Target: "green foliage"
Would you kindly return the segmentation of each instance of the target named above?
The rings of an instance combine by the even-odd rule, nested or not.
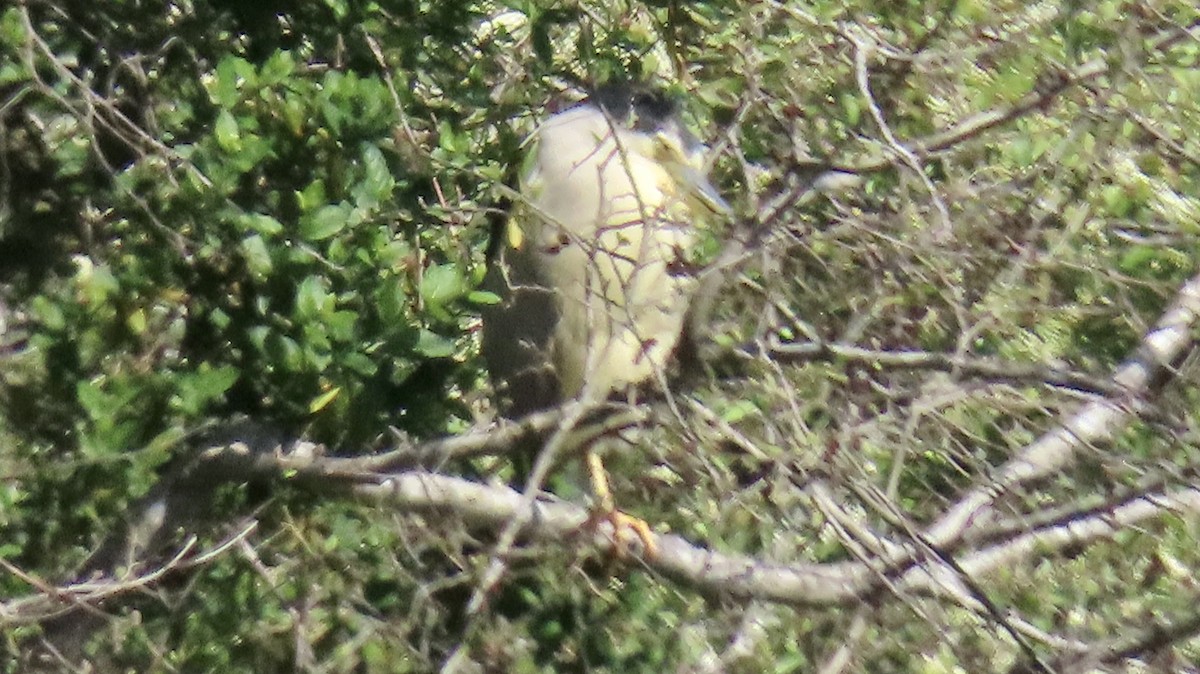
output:
[[[1169,24],[1195,21],[1189,3],[868,2],[740,3],[347,2],[265,3],[112,1],[88,10],[25,2],[0,10],[0,323],[0,559],[46,583],[62,585],[183,453],[195,428],[243,413],[348,454],[376,451],[396,429],[417,441],[456,433],[492,412],[477,346],[479,308],[498,299],[480,288],[489,229],[503,216],[528,134],[570,87],[619,78],[647,79],[690,97],[684,117],[720,151],[712,172],[741,218],[706,234],[699,259],[714,260],[729,236],[825,163],[862,170],[859,189],[783,206],[741,277],[721,290],[706,340],[729,351],[746,344],[844,342],[881,354],[916,351],[1069,369],[1101,379],[1132,350],[1195,265],[1200,218],[1200,78],[1195,40],[1148,54],[1145,40]],[[509,575],[480,617],[464,615],[494,540],[449,516],[400,514],[274,486],[266,502],[239,484],[210,516],[233,522],[253,509],[259,526],[228,547],[222,526],[196,543],[221,554],[154,586],[156,594],[112,600],[113,623],[89,651],[131,671],[430,672],[461,645],[488,671],[680,672],[722,655],[758,614],[764,635],[728,667],[733,671],[812,671],[846,639],[853,611],[746,606],[562,546],[518,546]],[[608,457],[619,504],[656,525],[713,548],[784,563],[852,561],[856,554],[803,487],[825,479],[852,515],[899,541],[1076,407],[1079,394],[1029,378],[974,377],[835,354],[788,362],[751,355],[680,393],[677,409],[643,428],[637,448]],[[1195,524],[1180,517],[1073,556],[1006,568],[986,587],[990,598],[1064,640],[1095,641],[1130,627],[1130,616],[1193,612],[1189,579],[1168,569],[1196,567]],[[997,626],[951,604],[888,596],[878,599],[853,657],[858,671],[981,671],[1022,656]],[[1015,518],[1048,503],[1086,504],[1157,477],[1170,484],[1194,483],[1195,440],[1182,431],[1197,422],[1195,392],[1183,385],[1165,397],[1155,425],[1135,426],[1086,458],[1084,469],[1008,498]],[[925,152],[913,143],[1050,91],[1042,103]],[[491,481],[513,473],[503,458],[438,467]],[[0,661],[14,660],[36,627],[5,628]],[[1099,58],[1107,74],[1065,87],[1064,72]],[[0,602],[32,593],[25,579],[0,573]]]

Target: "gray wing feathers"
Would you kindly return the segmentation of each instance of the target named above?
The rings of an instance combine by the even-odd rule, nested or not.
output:
[[[516,418],[557,405],[562,399],[559,383],[552,360],[552,340],[558,318],[555,294],[538,276],[529,254],[519,250],[503,247],[494,260],[484,281],[484,288],[499,296],[502,300],[483,311],[483,354],[497,394],[500,411],[505,417]]]

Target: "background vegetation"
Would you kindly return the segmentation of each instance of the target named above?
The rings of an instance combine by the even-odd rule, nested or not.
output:
[[[1191,339],[1200,303],[1195,261],[1200,245],[1200,17],[1192,3],[1166,0],[1076,2],[470,2],[400,1],[81,3],[20,0],[0,13],[0,670],[207,672],[777,672],[1182,671],[1199,660],[1200,410]],[[477,343],[488,232],[507,207],[525,136],[589,82],[646,78],[686,96],[686,117],[714,151],[714,180],[737,209],[736,221],[707,234],[708,290],[696,308],[695,353],[671,396],[639,406],[637,445],[608,457],[618,503],[665,535],[658,559],[615,555],[602,528],[537,523],[515,538],[522,474],[508,457],[520,438],[495,419]],[[565,518],[586,516],[587,493],[552,479]],[[554,412],[527,425],[544,430],[558,423]]]

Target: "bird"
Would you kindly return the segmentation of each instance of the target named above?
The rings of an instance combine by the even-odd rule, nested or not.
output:
[[[619,83],[598,87],[587,100],[547,118],[532,135],[520,187],[520,198],[498,233],[485,285],[500,297],[483,314],[483,353],[504,415],[514,419],[573,399],[597,403],[635,387],[662,385],[670,359],[679,342],[691,297],[698,286],[695,257],[699,227],[716,217],[728,215],[732,209],[705,175],[707,149],[681,122],[677,99],[647,86]],[[642,538],[648,552],[653,550],[647,524],[617,512],[599,454],[592,448],[585,452],[594,496],[616,525],[628,525]]]

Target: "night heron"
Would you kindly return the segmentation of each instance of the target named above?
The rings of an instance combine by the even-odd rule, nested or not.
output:
[[[669,359],[678,344],[691,296],[697,284],[694,256],[697,224],[730,208],[705,177],[704,148],[682,124],[673,99],[638,87],[608,85],[588,100],[550,117],[536,130],[521,187],[521,199],[506,225],[487,282],[502,298],[484,314],[484,354],[505,414],[514,418],[575,398],[599,402],[615,393],[646,382],[662,382]],[[587,457],[595,497],[610,514],[615,513],[599,457],[591,450]]]

